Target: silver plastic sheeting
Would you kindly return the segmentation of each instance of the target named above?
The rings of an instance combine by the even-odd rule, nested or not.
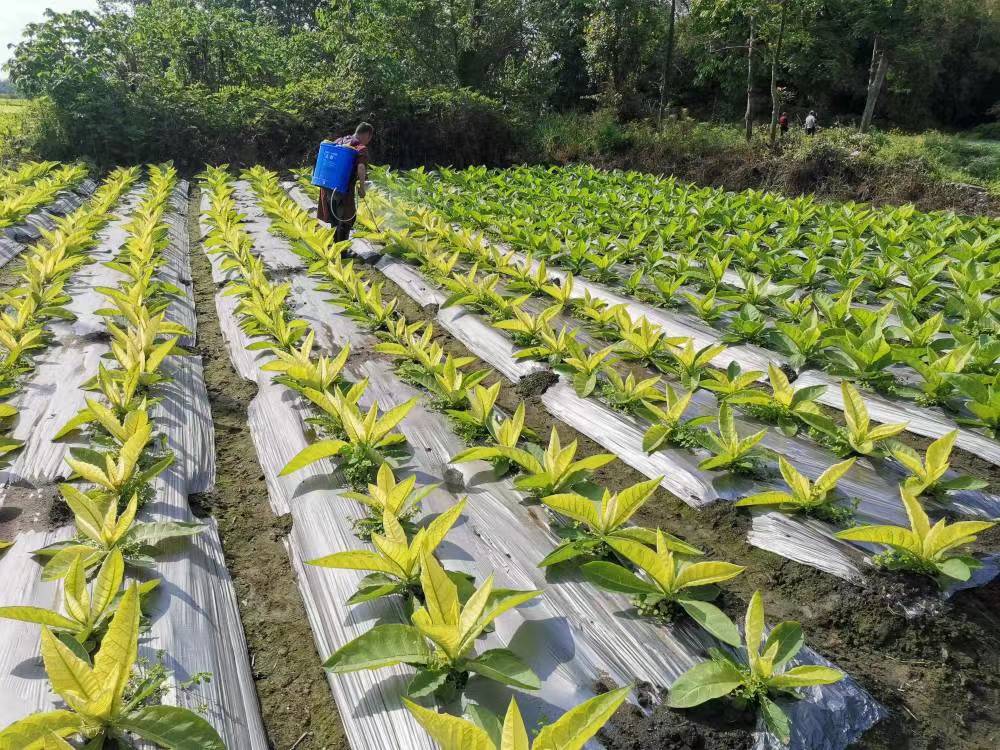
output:
[[[859,582],[863,579],[862,566],[864,555],[859,548],[835,538],[827,525],[813,519],[794,517],[772,510],[753,513],[751,529],[747,540],[753,545],[794,561],[825,571],[849,581]]]
[[[55,708],[58,698],[50,690],[40,656],[39,625],[0,619],[0,719],[1,728],[33,712]],[[62,599],[60,587],[56,582],[42,582],[37,561],[31,555],[32,551],[46,545],[69,539],[72,534],[72,528],[64,527],[51,532],[27,532],[19,535],[14,544],[0,558],[0,605],[29,604],[59,611]]]
[[[663,686],[699,659],[707,636],[693,627],[660,628],[629,616],[625,598],[604,594],[574,576],[572,570],[544,573],[535,565],[558,542],[541,507],[525,505],[508,481],[495,481],[487,463],[462,464],[449,472],[448,459],[463,447],[442,416],[418,405],[400,427],[414,453],[406,471],[415,472],[422,482],[444,482],[456,492],[435,491],[424,503],[431,514],[450,506],[463,492],[470,495],[463,522],[453,530],[440,551],[444,563],[482,577],[495,572],[498,586],[545,587],[541,601],[500,618],[494,637],[528,658],[546,683],[540,695],[523,699],[528,718],[555,713],[592,694],[591,683],[602,672],[623,683],[638,677]],[[320,512],[324,493],[330,505],[340,506],[335,489],[340,484],[330,465],[315,465],[291,478],[276,476],[284,462],[306,444],[301,420],[305,414],[291,392],[283,395],[260,374],[256,378],[260,388],[249,418],[276,512],[289,508],[295,521],[290,541],[295,559],[358,547],[350,532],[351,507]],[[363,682],[348,684],[338,675],[330,679],[354,748],[408,747],[414,731],[411,719],[395,710],[400,676],[380,672],[354,676]],[[841,749],[881,716],[882,709],[851,680],[822,690],[796,708],[803,713],[792,746]],[[379,616],[363,609],[346,609],[342,603],[360,576],[350,571],[303,569],[303,593],[324,654],[365,629],[356,624]],[[328,325],[316,342],[329,349],[350,341],[357,347],[372,341],[328,304],[325,311],[309,309],[318,300],[295,293],[308,285],[295,279],[292,290],[297,314],[306,319],[325,317]],[[392,373],[388,363],[368,357],[362,365],[351,365],[356,375],[370,378],[366,397],[387,408],[416,394]],[[259,232],[253,236],[267,262],[274,238]],[[242,333],[233,320],[223,320],[231,345],[241,342]],[[315,588],[330,580],[343,594],[326,600]],[[390,729],[395,741],[384,745],[385,735],[373,723]],[[835,717],[827,715],[827,705],[848,707]],[[387,713],[372,716],[371,705],[388,707]],[[811,744],[810,733],[825,734],[822,742]],[[240,203],[240,210],[252,214],[256,207]],[[804,659],[817,658],[804,651]],[[298,434],[292,429],[298,418]]]
[[[649,425],[647,421],[616,412],[594,398],[580,398],[564,379],[543,393],[542,402],[551,415],[590,438],[651,479],[661,477],[661,485],[689,504],[698,508],[719,500],[733,500],[758,492],[785,488],[779,478],[769,482],[755,481],[735,475],[701,470],[698,466],[700,456],[683,449],[668,447],[649,455],[642,447],[642,438]],[[862,577],[853,560],[876,548],[869,545],[850,544],[834,539],[833,529],[823,522],[786,517],[774,512],[755,517],[754,528],[748,539],[754,545],[849,580],[857,581]],[[859,502],[856,515],[861,522],[907,525],[908,521],[898,495],[898,484],[904,478],[892,465],[862,456],[838,485],[841,491]],[[838,458],[808,438],[790,437],[770,428],[760,445],[789,459],[798,469],[814,480]],[[437,304],[445,296],[417,270],[385,255],[375,264],[378,269],[391,271],[405,293],[420,305]],[[503,362],[513,354],[491,343],[484,332],[462,338],[469,350],[505,374],[517,363]],[[990,517],[1000,516],[1000,497],[977,492],[956,493],[953,505],[960,511]],[[714,415],[719,410],[713,396],[699,390],[689,406],[689,416]],[[378,246],[357,240],[354,245],[372,262],[381,255]],[[497,331],[478,317],[466,312],[463,316],[468,331],[476,325],[497,335]],[[739,434],[749,434],[766,425],[737,418]]]
[[[865,391],[862,395],[873,421],[885,423],[908,422],[907,431],[935,439],[955,429],[960,430],[955,445],[996,465],[1000,465],[1000,443],[977,431],[961,427],[939,410],[924,408],[914,404],[891,400],[876,394]],[[698,348],[719,342],[721,336],[717,332],[680,314],[657,308],[618,294],[602,285],[574,276],[574,297],[582,297],[587,292],[611,305],[624,304],[633,318],[643,316],[669,334],[691,337]],[[728,346],[725,351],[713,359],[713,364],[724,369],[735,360],[745,370],[759,370],[766,373],[768,363],[786,364],[786,360],[779,354],[751,345]],[[797,387],[819,384],[830,386],[817,400],[827,405],[842,410],[843,404],[838,380],[818,371],[808,371],[800,374],[795,383]],[[567,276],[564,271],[548,268],[550,277],[562,280]],[[522,262],[527,259],[518,252],[517,256]],[[537,261],[533,261],[533,267],[537,267]]]
[[[201,709],[231,749],[268,750],[235,595],[214,520],[208,519],[205,530],[195,538],[166,545],[151,574],[162,581],[151,603],[151,630],[141,643],[140,656],[154,662],[162,651],[166,668],[174,673],[174,687],[163,699],[167,703]],[[26,389],[36,395],[28,412],[32,420],[27,442],[5,477],[5,484],[52,485],[67,471],[61,463],[69,446],[50,443],[51,437],[84,403],[79,386],[97,370],[97,359],[108,347],[100,332],[100,319],[92,313],[103,304],[95,283],[114,285],[123,277],[101,265],[92,265],[73,276],[71,308],[80,318],[57,333],[59,356],[41,363]],[[139,521],[197,521],[188,508],[187,495],[209,489],[214,481],[214,438],[211,415],[199,356],[170,360],[169,371],[177,379],[163,388],[163,400],[153,411],[154,422],[175,454],[175,463],[155,481],[155,500],[141,511]],[[5,724],[30,713],[51,707],[55,697],[49,693],[38,651],[38,627],[0,619],[0,716]],[[30,558],[29,552],[53,540],[32,531],[18,536],[15,546],[0,560],[0,602],[60,609],[61,599],[57,584],[41,584],[39,565]],[[104,229],[95,257],[103,261],[112,258],[125,237],[122,218]],[[186,186],[179,186],[169,223],[173,229],[183,228]],[[212,680],[190,691],[177,691],[176,684],[200,672],[211,672]],[[180,269],[182,248],[170,248],[165,252],[174,270]],[[126,203],[131,212],[140,192],[137,188]],[[194,307],[189,283],[184,287],[187,306]],[[67,538],[72,529],[61,529],[52,538]],[[67,369],[57,369],[61,359]]]
[[[434,316],[442,327],[484,361],[512,381],[516,381],[522,377],[544,369],[539,363],[529,360],[517,360],[514,355],[517,349],[508,337],[482,320],[463,306],[457,305],[445,308],[440,307],[447,298],[440,290],[428,284],[426,280],[417,270],[390,256],[383,256],[375,265],[386,277],[397,284],[413,299],[424,305],[430,304],[439,306]]]

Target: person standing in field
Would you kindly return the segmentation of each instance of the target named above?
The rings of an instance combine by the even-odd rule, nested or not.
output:
[[[781,134],[783,135],[787,133],[789,129],[789,120],[787,112],[782,112],[778,120],[779,125]]]
[[[817,126],[817,119],[815,111],[810,111],[805,120],[804,126],[805,128],[805,133],[810,136],[815,135]]]
[[[348,240],[356,219],[357,211],[356,193],[363,198],[366,190],[367,168],[369,161],[368,146],[374,136],[374,127],[365,121],[357,126],[354,134],[338,138],[334,143],[352,148],[358,152],[355,170],[352,174],[346,195],[334,195],[334,191],[321,187],[317,215],[318,220],[335,227],[335,240],[339,242]]]

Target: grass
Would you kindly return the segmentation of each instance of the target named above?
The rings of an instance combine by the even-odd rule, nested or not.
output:
[[[597,112],[590,114],[555,114],[541,119],[535,130],[532,146],[536,160],[563,163],[586,160],[602,166],[624,166],[646,171],[684,172],[693,170],[692,179],[706,179],[698,171],[700,162],[713,159],[724,165],[751,166],[770,176],[769,182],[780,187],[781,178],[815,169],[816,165],[838,179],[850,181],[870,175],[877,184],[892,176],[903,174],[928,184],[960,183],[984,188],[994,197],[1000,197],[1000,141],[982,137],[993,134],[993,130],[954,135],[933,131],[917,134],[876,130],[863,135],[850,127],[824,127],[815,137],[807,137],[798,128],[783,136],[777,149],[770,148],[767,124],[758,125],[749,144],[740,123],[707,123],[689,119],[669,120],[659,127],[645,120],[621,125],[610,112]]]

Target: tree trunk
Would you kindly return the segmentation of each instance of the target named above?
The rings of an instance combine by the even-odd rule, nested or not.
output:
[[[745,117],[745,129],[746,139],[749,143],[752,138],[753,117],[752,104],[753,78],[753,60],[754,34],[754,21],[753,16],[750,17],[749,30],[747,64],[747,99]]]
[[[888,56],[884,48],[878,48],[878,40],[876,36],[875,47],[878,57],[876,64],[875,59],[875,51],[873,51],[873,63],[874,71],[870,73],[866,103],[860,126],[860,132],[865,133],[870,128],[879,94],[885,80],[889,63]]]
[[[664,117],[666,97],[674,52],[676,5],[677,0],[670,0],[670,14],[668,24],[667,41],[660,81],[659,100],[658,121],[661,125]]]
[[[774,48],[771,63],[771,70],[770,91],[772,103],[771,119],[769,136],[772,147],[777,137],[779,110],[780,105],[778,99],[777,76],[778,65],[780,61],[787,14],[788,0],[782,0],[778,36]]]

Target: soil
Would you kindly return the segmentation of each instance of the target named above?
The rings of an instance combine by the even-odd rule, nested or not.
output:
[[[1000,746],[1000,722],[994,712],[1000,701],[1000,579],[944,600],[931,580],[873,571],[862,587],[747,544],[749,517],[730,505],[719,503],[697,511],[661,488],[633,519],[637,524],[671,531],[704,550],[708,559],[726,560],[747,567],[746,573],[726,583],[718,603],[733,619],[741,618],[752,592],[763,589],[769,622],[793,619],[802,623],[807,643],[847,672],[889,710],[889,716],[866,734],[855,746],[875,750],[983,750]],[[712,703],[702,711],[675,711],[654,700],[647,715],[625,705],[601,735],[608,748],[694,748],[714,750],[749,747],[753,721],[736,716],[725,703]],[[552,418],[539,401],[550,377],[533,376],[530,383],[513,384],[495,372],[485,382],[503,382],[497,405],[510,412],[523,402],[526,410],[526,426],[544,438],[556,423],[564,443],[578,440],[578,458],[606,451],[601,446]],[[614,491],[647,479],[619,460],[594,473],[594,481]],[[387,296],[398,295],[401,311],[410,320],[433,320],[394,283],[382,277]],[[437,326],[438,342],[454,356],[473,356],[464,346]],[[978,549],[1000,549],[1000,528],[982,535]],[[489,369],[483,362],[471,366]]]
[[[290,517],[275,517],[269,505],[266,484],[248,428],[247,409],[256,392],[256,386],[244,380],[233,370],[218,321],[210,265],[200,248],[198,221],[201,191],[194,185],[190,197],[189,229],[193,250],[191,259],[198,327],[197,354],[201,354],[215,429],[217,474],[215,487],[210,492],[189,498],[195,514],[212,516],[217,520],[225,558],[236,590],[264,723],[272,749],[284,750],[350,750],[316,647],[283,540],[290,530]]]

